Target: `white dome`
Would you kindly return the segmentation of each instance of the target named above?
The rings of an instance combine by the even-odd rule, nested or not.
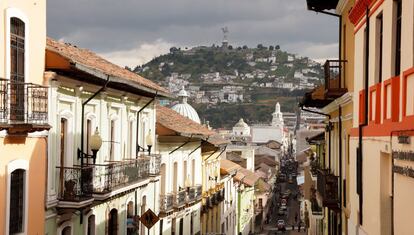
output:
[[[173,106],[172,109],[178,113],[192,120],[197,123],[201,124],[201,122],[197,112],[196,111],[192,106],[187,103],[180,103]]]
[[[196,111],[191,105],[187,103],[187,99],[188,95],[183,86],[182,90],[179,91],[178,95],[181,99],[181,101],[180,103],[173,106],[172,109],[173,110],[182,115],[192,120],[197,123],[201,124],[201,122],[197,112]]]
[[[235,124],[235,127],[244,127],[245,128],[249,127],[248,124],[247,125],[244,121],[242,117],[238,122],[238,123]]]

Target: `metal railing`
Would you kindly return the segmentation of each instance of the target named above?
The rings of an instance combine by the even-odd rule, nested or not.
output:
[[[59,167],[58,165],[57,169],[60,177],[59,183],[58,200],[78,202],[91,198],[91,194],[87,192],[93,187],[92,184],[92,178],[93,168],[89,167],[79,168],[81,167]]]
[[[151,154],[149,157],[149,174],[152,175],[158,175],[160,174],[161,156],[162,155],[156,154]]]
[[[196,190],[196,200],[201,200],[202,198],[202,185],[197,185],[195,186]]]
[[[173,207],[178,208],[184,206],[186,202],[186,190],[180,190],[182,191],[174,192],[173,195]]]
[[[167,194],[165,195],[160,195],[160,211],[165,212],[169,211],[173,209],[173,199],[174,199],[172,194]]]
[[[195,201],[196,199],[196,192],[197,188],[195,187],[189,187],[188,190],[188,195],[187,193],[188,199],[188,203],[191,203]]]
[[[48,89],[47,87],[30,83],[20,83],[4,79],[0,79],[0,123],[17,124],[47,124],[48,120],[48,109],[47,105],[48,101]]]
[[[93,165],[94,170],[93,179],[93,193],[106,193],[118,188],[143,180],[149,176],[149,170],[150,160],[147,158],[139,158],[137,159],[131,159],[118,162],[110,162],[107,164],[97,164]]]

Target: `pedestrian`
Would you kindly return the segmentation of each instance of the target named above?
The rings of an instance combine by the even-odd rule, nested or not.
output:
[[[296,212],[294,219],[295,219],[295,223],[297,223],[298,218],[298,214]]]

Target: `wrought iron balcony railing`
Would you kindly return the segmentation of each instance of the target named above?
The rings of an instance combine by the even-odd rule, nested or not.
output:
[[[168,194],[166,195],[160,195],[160,211],[165,213],[172,210],[173,208],[173,194]]]
[[[202,198],[202,185],[198,185],[194,186],[196,187],[196,200],[201,200]]]
[[[149,170],[150,160],[147,158],[140,158],[136,159],[131,159],[118,162],[110,162],[107,164],[98,164],[92,165],[94,169],[93,176],[93,193],[107,193],[121,187],[135,183],[147,178],[149,175]]]
[[[149,174],[152,175],[158,175],[160,174],[161,156],[162,155],[156,154],[151,154],[149,157]]]
[[[317,190],[322,198],[322,203],[324,207],[327,207],[332,209],[335,210],[339,209],[339,193],[338,187],[339,177],[334,175],[330,173],[326,170],[318,170],[317,181]]]
[[[0,124],[3,128],[1,129],[10,128],[5,126],[7,125],[11,126],[16,125],[28,124],[35,125],[37,129],[42,129],[49,128],[48,121],[48,89],[47,87],[30,83],[20,83],[4,79],[0,79]]]
[[[342,84],[342,78],[344,74],[344,69],[346,61],[344,60],[327,60],[324,65],[325,81],[325,97],[328,99],[333,99],[337,98],[341,96],[347,92],[347,90]]]
[[[87,192],[93,187],[92,183],[92,179],[93,167],[86,167],[82,168],[78,167],[57,167],[59,175],[59,184],[58,199],[64,201],[75,202],[79,202],[87,200],[92,198],[92,194]]]
[[[194,185],[194,187],[189,187],[188,190],[188,195],[187,193],[188,199],[188,203],[191,203],[195,201],[196,199],[196,193],[197,189]]]
[[[180,190],[182,191],[174,192],[173,195],[173,207],[175,208],[179,208],[183,206],[185,206],[186,200],[186,190]]]

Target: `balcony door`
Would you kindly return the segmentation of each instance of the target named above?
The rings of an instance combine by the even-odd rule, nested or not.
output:
[[[18,18],[12,16],[10,24],[10,90],[10,121],[24,121],[25,117],[24,113],[25,93],[24,83],[25,81],[25,23]]]

